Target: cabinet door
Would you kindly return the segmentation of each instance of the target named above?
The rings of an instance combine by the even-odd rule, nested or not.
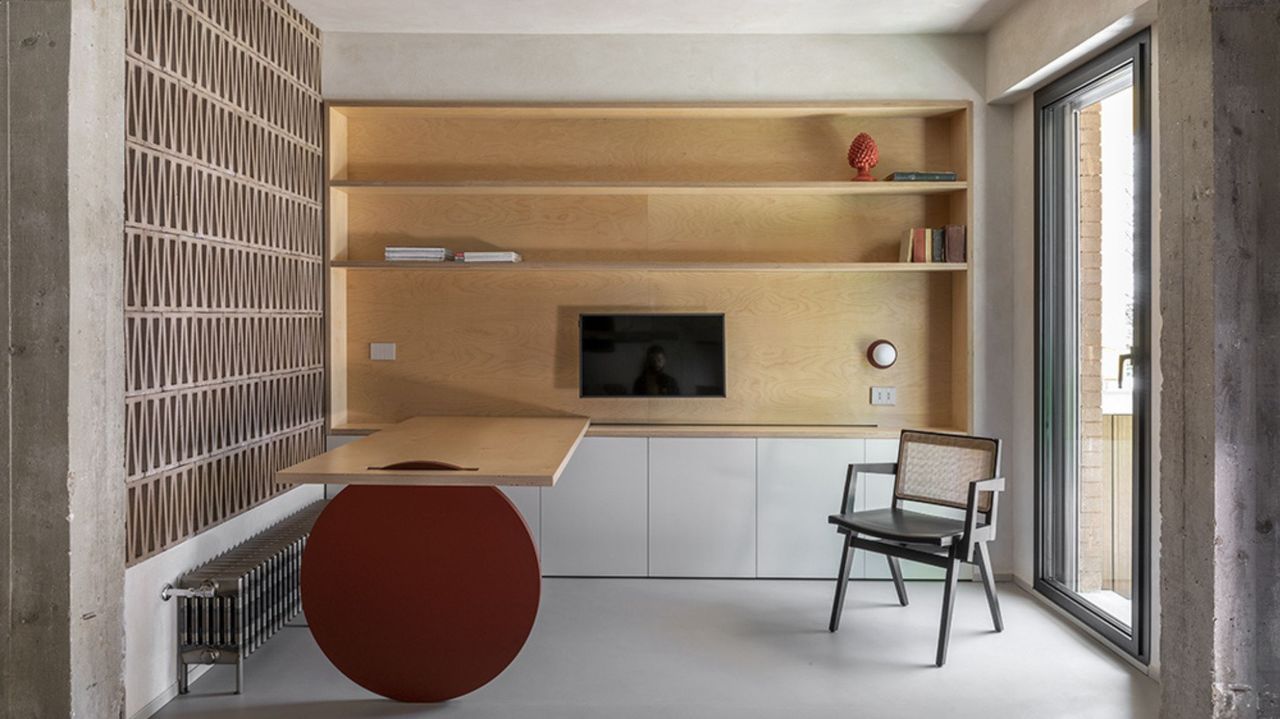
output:
[[[885,508],[891,505],[893,497],[894,478],[889,475],[864,475],[859,490],[861,509]],[[899,441],[895,439],[867,439],[866,444],[867,462],[897,462]],[[943,579],[945,574],[943,569],[905,560],[900,560],[904,579]],[[863,557],[865,578],[886,579],[891,578],[886,557],[859,551]],[[951,517],[963,517],[963,511],[917,503],[904,503],[904,509]]]
[[[756,440],[736,438],[652,438],[649,445],[649,575],[654,576],[689,577],[754,577],[756,568]]]
[[[838,511],[848,464],[863,462],[864,442],[859,439],[792,439],[760,438],[757,445],[758,505],[758,576],[781,578],[834,578],[838,569],[842,537],[826,519]],[[855,553],[854,577],[858,574],[861,553]]]
[[[540,489],[536,487],[498,487],[502,492],[510,499],[527,523],[533,538],[535,547],[540,547]]]
[[[541,537],[543,575],[600,576],[644,576],[647,572],[647,439],[587,437],[581,443],[555,486],[542,489],[541,500],[542,533]]]

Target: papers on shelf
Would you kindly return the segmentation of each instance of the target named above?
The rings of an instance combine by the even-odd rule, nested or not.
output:
[[[490,251],[476,252],[468,251],[457,253],[456,260],[463,262],[497,262],[516,263],[522,261],[522,257],[518,252],[510,251]]]
[[[397,247],[389,246],[384,248],[384,257],[386,261],[416,261],[441,262],[454,259],[454,253],[445,248],[437,247]]]

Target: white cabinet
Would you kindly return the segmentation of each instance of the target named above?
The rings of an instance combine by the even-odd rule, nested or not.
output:
[[[756,440],[739,438],[654,438],[649,440],[649,575],[654,576],[683,577],[754,577],[756,569]]]
[[[647,470],[647,439],[587,437],[583,439],[555,486],[541,489],[541,554],[543,575],[626,576],[646,576],[648,563]]]
[[[759,438],[757,445],[758,512],[758,576],[768,578],[835,578],[841,553],[841,536],[826,518],[839,510],[847,465],[864,462],[864,441],[859,439],[813,439]],[[860,565],[862,553],[855,553],[855,562]],[[855,565],[854,577],[860,575]]]
[[[859,479],[856,510],[860,511],[868,509],[886,508],[892,504],[894,481],[893,475],[862,474]],[[893,463],[897,461],[898,439],[867,439],[865,443],[865,463]]]
[[[540,546],[540,490],[536,487],[498,487],[502,492],[509,498],[526,521],[533,538],[536,547]]]

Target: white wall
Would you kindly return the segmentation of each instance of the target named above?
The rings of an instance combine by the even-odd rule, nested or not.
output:
[[[134,719],[150,716],[176,694],[176,602],[163,602],[160,597],[161,588],[196,566],[210,559],[322,496],[323,488],[319,486],[305,486],[291,491],[196,536],[191,539],[127,569],[125,575],[125,716]],[[200,674],[193,669],[192,679]]]
[[[328,33],[324,36],[323,93],[327,99],[357,100],[588,101],[771,101],[912,99],[957,99],[974,101],[976,270],[975,367],[976,431],[1011,439],[1013,408],[1007,378],[1012,375],[1013,265],[1011,237],[1010,108],[986,105],[984,38],[970,35],[730,35],[447,35]],[[994,549],[993,561],[999,573],[1012,571],[1014,536],[1005,531]],[[1010,475],[1010,497],[1030,497],[1030,477]]]
[[[1020,94],[1036,89],[1052,77],[1106,46],[1151,24],[1155,17],[1156,0],[1073,0],[1069,3],[1058,0],[1023,0],[1006,14],[988,33],[986,89],[986,98],[991,101],[1016,99]]]
[[[884,98],[983,99],[983,40],[978,36],[693,35],[448,35],[325,33],[322,90],[326,98],[343,99],[586,101],[804,100]]]
[[[1011,390],[1014,399],[1012,413],[1014,434],[1005,461],[1006,471],[1033,480],[1034,474],[1034,446],[1037,421],[1035,415],[1035,221],[1034,98],[1027,94],[1014,107],[1012,129],[1013,190],[1010,197],[1013,213],[1013,235],[1012,260],[1015,268],[1013,285],[1014,307],[1011,353],[1014,359]],[[1030,586],[1034,578],[1034,502],[1033,489],[1029,481],[1025,491],[1012,496],[1015,537],[1013,572],[1018,579]]]

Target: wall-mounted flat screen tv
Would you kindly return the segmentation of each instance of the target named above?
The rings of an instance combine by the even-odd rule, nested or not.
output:
[[[580,319],[580,396],[585,397],[726,397],[724,314],[581,314]]]

